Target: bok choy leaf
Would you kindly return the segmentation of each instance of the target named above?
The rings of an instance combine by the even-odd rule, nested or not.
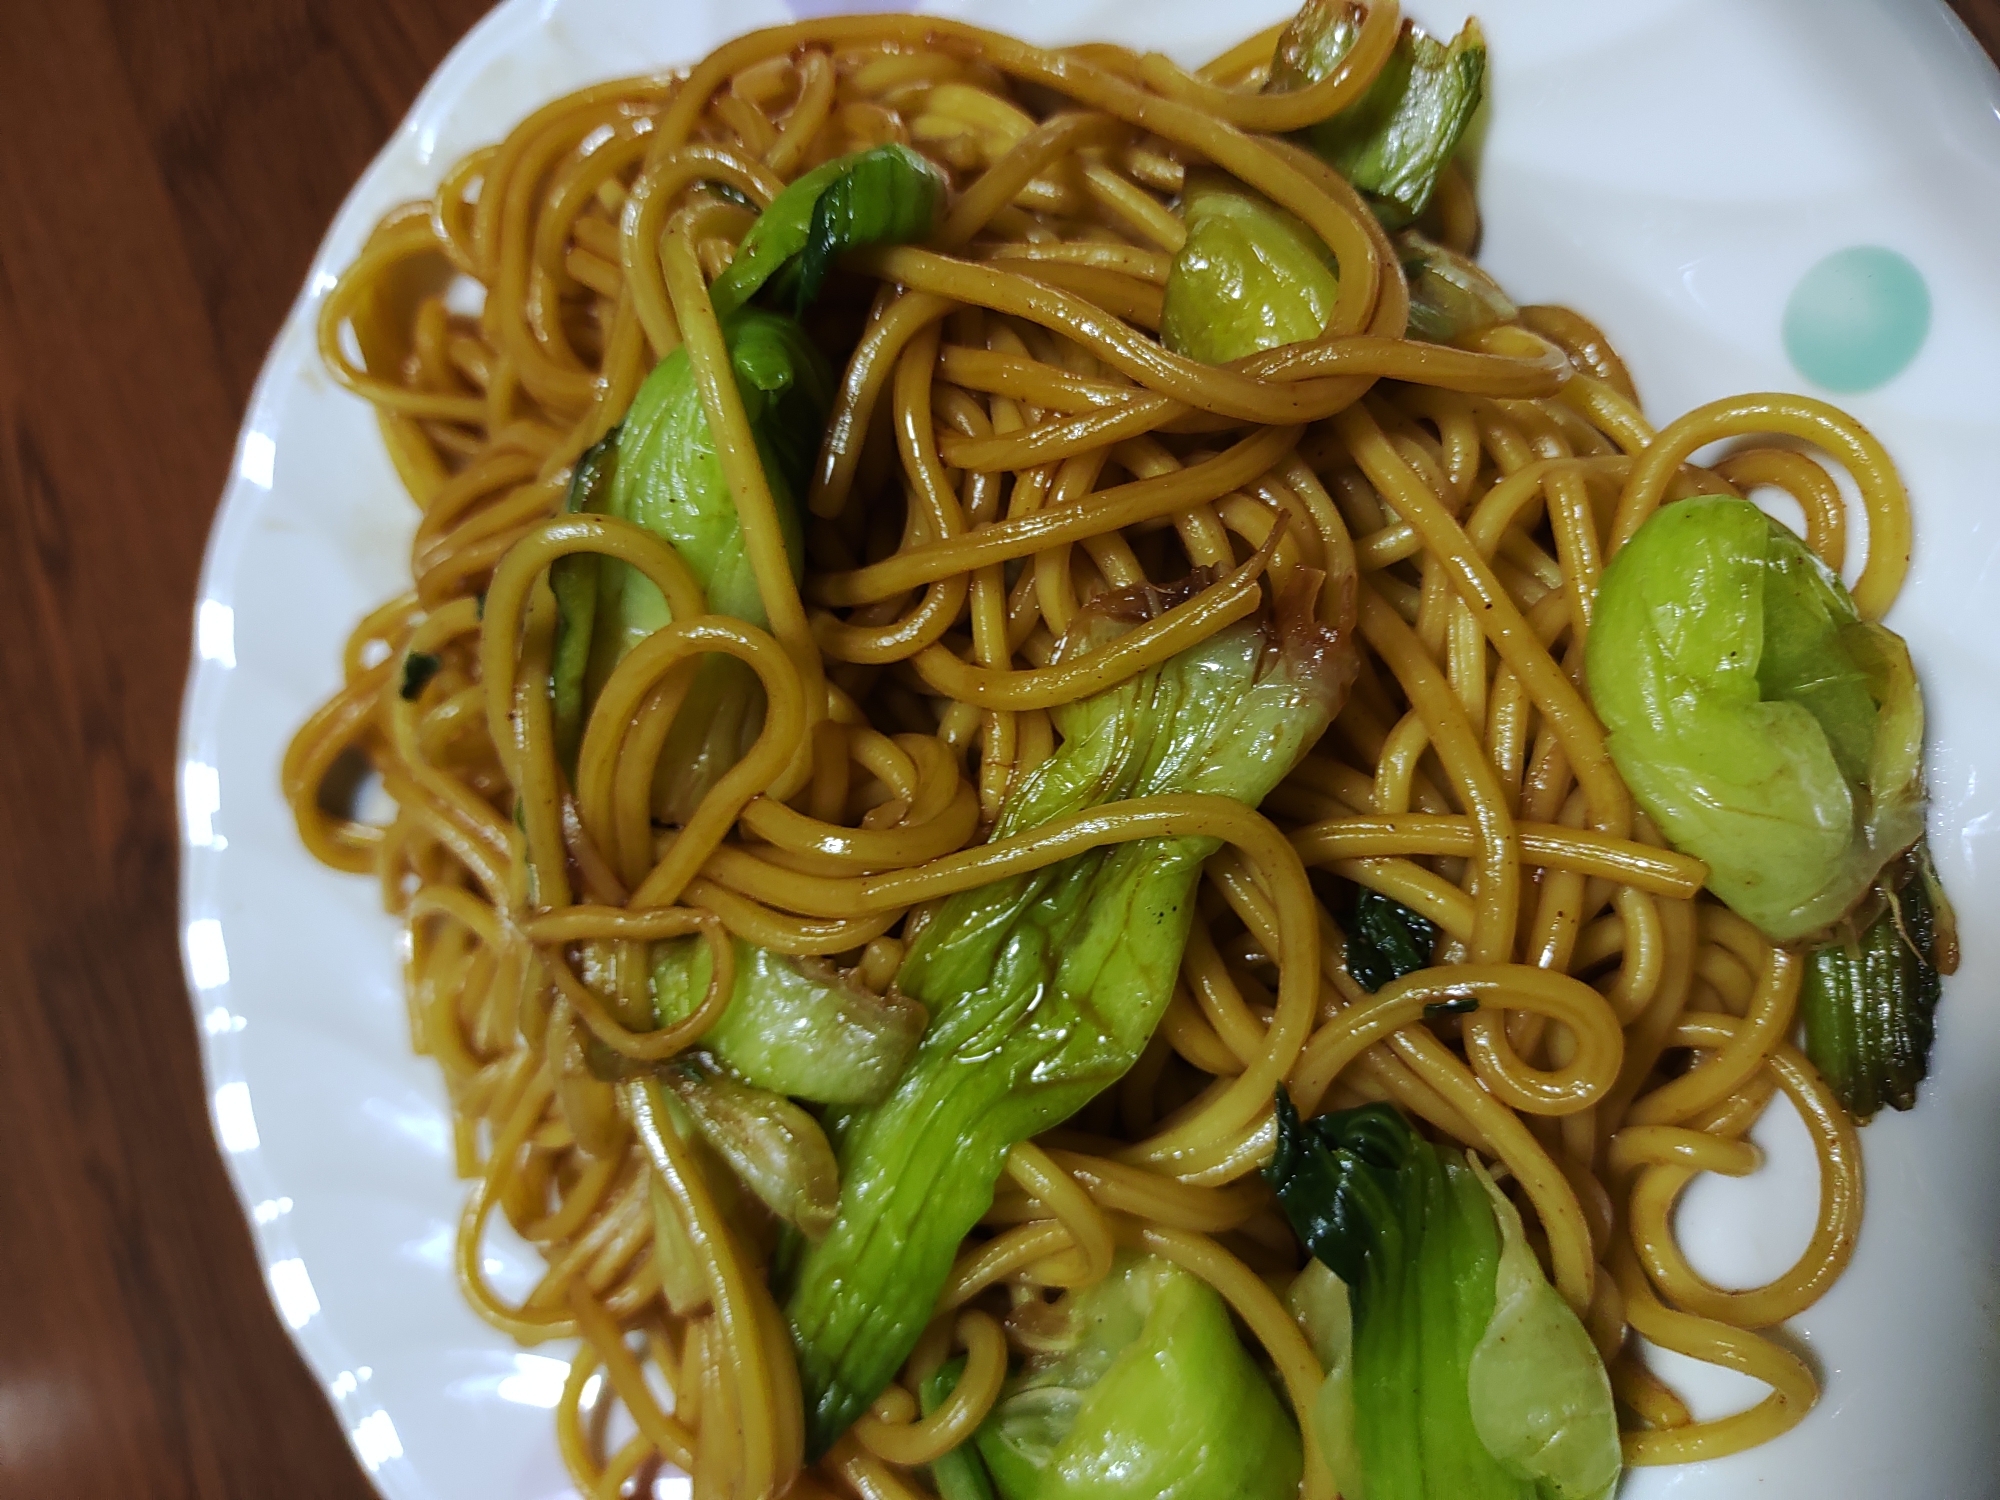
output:
[[[1409,336],[1430,342],[1449,343],[1485,328],[1515,320],[1519,310],[1502,288],[1471,259],[1432,241],[1413,228],[1398,235],[1395,240],[1410,293]]]
[[[1863,1124],[1885,1106],[1901,1111],[1912,1108],[1928,1066],[1943,975],[1957,968],[1955,921],[1931,865],[1926,847],[1920,843],[1912,854],[1890,866],[1871,893],[1810,956],[1799,999],[1806,1052],[1852,1117]]]
[[[1860,621],[1845,588],[1794,535],[1746,501],[1712,495],[1666,505],[1651,518],[1606,568],[1585,656],[1591,697],[1609,732],[1610,754],[1635,797],[1674,846],[1709,863],[1711,891],[1775,941],[1790,942],[1824,930],[1854,909],[1885,867],[1924,833],[1923,704],[1905,643],[1885,628]]]
[[[1372,994],[1394,980],[1431,964],[1438,929],[1427,919],[1386,896],[1364,887],[1359,890],[1352,910],[1339,918],[1345,939],[1345,962],[1350,974],[1362,989]]]
[[[600,511],[640,525],[674,546],[705,590],[710,610],[761,625],[767,623],[737,513],[683,346],[659,363],[638,391],[622,425],[580,460],[571,479],[571,508]],[[749,308],[724,319],[723,329],[740,393],[772,493],[795,576],[803,568],[803,531],[799,505],[832,398],[832,377],[823,357],[792,319]],[[616,559],[581,556],[561,560],[553,582],[560,614],[551,689],[558,746],[573,758],[586,711],[619,659],[670,619],[664,598],[649,580]],[[734,657],[705,658],[655,770],[654,814],[667,823],[681,823],[717,779],[746,751],[761,726],[764,697],[752,671]]]
[[[869,995],[832,969],[736,942],[736,983],[730,1004],[701,1044],[741,1082],[717,1078],[679,1102],[696,1118],[748,1127],[743,1085],[769,1092],[760,1108],[769,1141],[816,1126],[779,1096],[850,1104],[882,1097],[910,1054],[925,1018],[913,1001]],[[571,481],[570,508],[620,516],[671,543],[702,585],[710,610],[759,624],[767,622],[740,524],[684,348],[662,361],[640,388],[622,425],[579,459]],[[821,356],[792,319],[758,309],[742,309],[722,320],[734,372],[796,574],[804,561],[798,499],[817,448],[831,392],[831,377]],[[581,555],[561,558],[551,578],[560,616],[551,687],[559,750],[572,763],[590,705],[619,659],[670,619],[665,599],[651,582],[617,560]],[[663,822],[681,822],[751,743],[761,724],[764,694],[753,672],[732,657],[706,657],[655,767],[653,811]],[[668,1025],[694,1012],[707,988],[710,956],[703,940],[656,943],[651,962],[656,1020]],[[808,1224],[817,1210],[777,1210]],[[686,1095],[691,1078],[679,1077],[676,1095]],[[833,1181],[829,1155],[820,1188]]]
[[[854,983],[827,962],[791,958],[739,939],[735,941],[736,979],[731,1002],[699,1043],[745,1082],[789,1096],[826,1104],[851,1105],[877,1102],[886,1095],[913,1053],[927,1020],[922,1006],[900,994],[876,995]],[[657,943],[653,951],[654,999],[660,1025],[672,1024],[695,1012],[706,992],[713,963],[704,940],[696,937]]]
[[[934,163],[909,147],[891,143],[831,160],[797,178],[783,189],[745,235],[727,272],[712,286],[711,295],[718,314],[732,311],[767,289],[779,305],[797,315],[814,301],[829,269],[840,254],[863,246],[921,241],[935,230],[948,192],[945,176]]]
[[[1477,22],[1471,20],[1449,44],[1436,40],[1406,20],[1385,68],[1359,101],[1301,132],[1302,142],[1336,169],[1367,199],[1384,225],[1392,231],[1409,225],[1427,209],[1439,177],[1458,146],[1482,98],[1486,59],[1485,40]],[[1302,88],[1329,75],[1349,53],[1359,35],[1363,11],[1349,0],[1308,0],[1277,43],[1267,87],[1275,91]]]
[[[1276,1391],[1240,1343],[1223,1300],[1206,1282],[1158,1257],[1121,1254],[1103,1282],[1067,1293],[1052,1306],[1028,1308],[1037,1315],[1038,1352],[1011,1379],[977,1435],[978,1449],[1002,1500],[1285,1500],[1297,1493],[1303,1463],[1300,1436]]]
[[[974,1441],[968,1440],[930,1464],[931,1478],[940,1500],[996,1500],[994,1488]],[[941,1367],[922,1383],[919,1395],[922,1413],[927,1417],[949,1398],[966,1366],[965,1356],[958,1356]]]
[[[1172,261],[1164,290],[1161,339],[1169,349],[1205,363],[1223,364],[1272,347],[1314,339],[1323,331],[1337,294],[1338,280],[1330,255],[1311,230],[1293,216],[1217,172],[1190,172],[1180,205],[1188,236]]]
[[[557,601],[558,624],[551,670],[551,701],[553,729],[558,757],[565,766],[573,769],[587,713],[587,683],[594,646],[603,561],[594,554],[575,554],[558,559],[550,571],[550,584]],[[619,429],[615,428],[584,453],[574,465],[564,507],[571,512],[602,514],[610,511],[611,478],[617,463]]]
[[[1314,1412],[1318,1437],[1343,1495],[1371,1500],[1600,1500],[1615,1489],[1622,1462],[1609,1379],[1577,1317],[1545,1279],[1513,1208],[1474,1159],[1424,1142],[1392,1107],[1377,1104],[1301,1121],[1282,1086],[1277,1095],[1277,1144],[1265,1173],[1292,1225],[1317,1261],[1294,1282],[1290,1304],[1329,1373]]]
[[[828,1237],[802,1254],[786,1307],[798,1352],[811,1452],[823,1452],[888,1383],[928,1321],[961,1240],[988,1207],[1010,1147],[1064,1119],[1131,1068],[1164,1013],[1190,925],[1196,883],[1212,839],[1152,838],[1102,848],[947,899],[913,942],[896,984],[931,1010],[931,1025],[887,1100],[844,1117],[838,1148],[842,1182],[841,1213]],[[1210,792],[1256,805],[1318,737],[1343,698],[1352,667],[1344,645],[1313,620],[1302,593],[1271,618],[1237,624],[1119,685],[1056,710],[1063,744],[1010,791],[994,835],[1002,839],[1075,811],[1136,796]],[[1106,638],[1145,616],[1152,590],[1099,595],[1074,621],[1065,648]]]
[[[795,1104],[770,1090],[751,1087],[726,1076],[697,1055],[686,1055],[661,1066],[658,1075],[700,1135],[766,1208],[810,1239],[823,1235],[832,1221],[838,1198],[838,1175],[832,1151],[818,1123]]]

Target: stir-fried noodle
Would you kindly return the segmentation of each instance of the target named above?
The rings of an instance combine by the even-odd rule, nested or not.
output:
[[[1268,1282],[1301,1256],[1260,1177],[1281,1081],[1304,1114],[1382,1099],[1495,1164],[1550,1273],[1611,1369],[1630,1463],[1676,1463],[1736,1452],[1791,1428],[1817,1398],[1814,1373],[1764,1330],[1814,1303],[1851,1256],[1863,1200],[1856,1129],[1789,1037],[1804,961],[1702,891],[1707,872],[1638,813],[1579,682],[1602,569],[1663,501],[1777,485],[1804,507],[1812,551],[1838,571],[1849,548],[1840,494],[1804,443],[1838,460],[1859,486],[1870,530],[1855,604],[1875,620],[1897,595],[1910,543],[1904,491],[1877,442],[1838,410],[1799,396],[1743,396],[1653,427],[1607,340],[1577,312],[1535,306],[1451,344],[1414,339],[1401,254],[1348,181],[1284,136],[1365,90],[1399,18],[1376,3],[1348,68],[1301,92],[1262,92],[1269,32],[1194,74],[1113,45],[1049,50],[960,24],[897,15],[808,21],[731,41],[684,75],[606,82],[549,104],[447,172],[434,200],[392,212],[321,306],[320,344],[335,376],[368,401],[419,514],[410,589],[356,626],[341,687],[292,744],[283,782],[315,856],[377,878],[408,926],[411,1030],[445,1075],[469,1197],[456,1252],[463,1289],[483,1318],[524,1342],[580,1337],[557,1427],[579,1486],[604,1496],[668,1463],[693,1472],[699,1495],[925,1494],[923,1467],[977,1427],[1007,1375],[1006,1310],[1103,1275],[1117,1246],[1149,1249],[1213,1284],[1261,1348],[1303,1418],[1323,1371]],[[1016,1146],[896,1384],[815,1464],[787,1322],[772,1288],[776,1219],[640,1081],[713,1031],[748,954],[775,955],[890,1008],[914,929],[949,896],[1138,840],[1210,840],[1170,1001],[1135,1063],[1064,1124]],[[1261,806],[1198,790],[1142,793],[990,837],[1012,790],[1060,748],[1059,711],[1235,628],[1310,639],[1338,715]],[[950,188],[933,233],[848,254],[805,324],[842,369],[807,493],[802,587],[711,292],[760,207],[817,164],[889,141],[914,145]],[[1169,267],[1188,230],[1172,207],[1191,166],[1222,170],[1296,218],[1339,267],[1323,334],[1218,367],[1171,352],[1158,337]],[[710,427],[763,623],[716,611],[677,549],[628,518],[567,506],[579,461],[623,420],[649,370],[680,349]],[[1748,1292],[1706,1283],[1675,1240],[1674,1206],[1697,1173],[1754,1170],[1746,1132],[1781,1091],[1812,1133],[1822,1177],[1818,1225],[1795,1267]],[[561,567],[582,556],[616,560],[656,586],[670,619],[598,677],[585,720],[566,732],[549,688],[562,648]],[[718,655],[762,691],[733,761],[664,815],[654,769]],[[1376,892],[1435,926],[1439,961],[1368,990],[1343,959],[1355,891]],[[1633,1336],[1756,1377],[1770,1391],[1741,1414],[1700,1422],[1640,1361]],[[517,1304],[488,1285],[480,1246],[496,1211],[547,1258],[544,1278]],[[653,948],[695,940],[707,983],[678,1020],[655,1007]],[[1478,236],[1470,186],[1451,167],[1419,227],[1465,254]],[[332,795],[362,757],[396,803],[385,827],[354,821]],[[920,1416],[920,1384],[961,1349],[966,1371],[946,1403]],[[1698,470],[1691,454],[1746,435],[1777,439]],[[454,277],[484,290],[479,312],[446,295]]]

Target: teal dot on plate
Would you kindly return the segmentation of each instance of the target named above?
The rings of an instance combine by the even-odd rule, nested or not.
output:
[[[1851,394],[1874,390],[1901,372],[1921,348],[1931,325],[1931,299],[1924,277],[1906,256],[1879,246],[1855,246],[1830,254],[1804,275],[1789,298],[1783,320],[1783,341],[1792,363],[1804,377],[1833,392]]]

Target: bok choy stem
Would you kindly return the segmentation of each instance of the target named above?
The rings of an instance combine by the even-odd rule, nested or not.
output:
[[[1277,1093],[1277,1148],[1265,1172],[1287,1217],[1315,1259],[1293,1286],[1292,1306],[1328,1373],[1314,1416],[1321,1445],[1343,1494],[1374,1500],[1605,1500],[1616,1486],[1622,1460],[1609,1380],[1586,1331],[1546,1277],[1526,1239],[1518,1213],[1473,1157],[1427,1143],[1391,1106],[1376,1104],[1302,1121],[1282,1086]]]
[[[812,1452],[823,1452],[891,1380],[928,1321],[962,1239],[988,1207],[1008,1149],[1070,1115],[1132,1066],[1164,1012],[1187,936],[1195,887],[1213,839],[1146,839],[1099,849],[947,899],[914,940],[896,984],[930,1008],[932,1020],[915,1057],[886,1101],[846,1116],[840,1129],[841,1210],[828,1237],[802,1254],[786,1306],[798,1352]],[[1115,687],[1057,710],[1062,746],[1011,789],[994,836],[1008,837],[1070,812],[1139,796],[1196,792],[1258,803],[1316,739],[1343,698],[1352,663],[1336,637],[1311,619],[1311,600],[1301,588],[1272,619],[1244,621]],[[1100,595],[1072,624],[1065,651],[1111,637],[1158,606],[1158,589]]]

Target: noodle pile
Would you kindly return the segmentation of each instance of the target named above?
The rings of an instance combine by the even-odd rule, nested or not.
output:
[[[667,1463],[692,1472],[697,1495],[928,1494],[921,1466],[976,1428],[1007,1372],[1006,1308],[1105,1273],[1117,1245],[1152,1250],[1211,1282],[1266,1352],[1303,1421],[1322,1372],[1270,1286],[1302,1258],[1255,1169],[1270,1154],[1272,1086],[1286,1081],[1303,1114],[1384,1099],[1503,1166],[1554,1281],[1607,1358],[1633,1464],[1709,1459],[1766,1441],[1798,1422],[1818,1395],[1809,1367],[1763,1331],[1813,1304],[1851,1256],[1863,1198],[1856,1131],[1789,1036],[1803,963],[1702,892],[1705,867],[1662,846],[1616,774],[1579,680],[1602,565],[1663,501],[1775,485],[1804,507],[1812,550],[1840,569],[1846,511],[1815,446],[1859,483],[1871,532],[1856,604],[1878,619],[1899,589],[1910,533],[1902,490],[1880,446],[1845,415],[1802,397],[1744,396],[1652,428],[1605,338],[1575,312],[1535,307],[1459,349],[1405,339],[1408,296],[1394,250],[1352,188],[1281,135],[1359,96],[1399,20],[1380,0],[1350,67],[1297,94],[1258,94],[1272,32],[1193,73],[1112,45],[1049,51],[953,22],[893,16],[813,20],[732,41],[683,76],[611,81],[554,101],[448,172],[434,199],[390,213],[321,306],[320,344],[335,375],[368,402],[419,512],[410,591],[362,620],[346,645],[344,685],[297,735],[282,773],[305,842],[328,865],[375,875],[407,925],[411,1028],[445,1074],[469,1196],[457,1245],[460,1280],[481,1316],[523,1342],[581,1338],[557,1418],[562,1449],[584,1494],[627,1494]],[[1020,1148],[903,1378],[823,1461],[802,1474],[800,1389],[764,1262],[676,1131],[631,1118],[583,1061],[587,1045],[650,1061],[685,1050],[729,997],[732,934],[783,953],[825,957],[877,992],[895,977],[913,909],[1104,843],[1171,832],[1217,836],[1172,1006],[1138,1066],[1066,1128]],[[1309,569],[1323,574],[1318,617],[1356,642],[1359,676],[1332,730],[1258,813],[1211,798],[1117,804],[997,844],[983,841],[1013,780],[1052,752],[1050,711],[1222,629]],[[950,173],[950,209],[931,242],[851,255],[813,331],[849,359],[809,496],[807,584],[797,589],[707,289],[760,206],[818,162],[888,140],[914,144]],[[1188,164],[1215,164],[1298,216],[1338,257],[1339,291],[1324,337],[1215,368],[1171,354],[1154,337],[1180,222],[1170,206]],[[720,450],[771,629],[711,614],[677,553],[629,523],[563,511],[571,465],[619,421],[651,366],[684,344]],[[1818,1225],[1800,1262],[1765,1287],[1727,1292],[1701,1279],[1674,1239],[1674,1206],[1696,1174],[1756,1169],[1746,1134],[1779,1091],[1807,1123],[1822,1171]],[[621,559],[659,584],[674,618],[621,665],[591,713],[572,786],[551,749],[552,562],[580,551]],[[769,698],[757,743],[678,830],[652,824],[651,773],[698,655],[745,661]],[[1367,994],[1350,978],[1329,904],[1353,882],[1435,922],[1452,959]],[[1103,589],[1175,581],[1198,567],[1220,580],[1096,656],[1050,659],[1079,605]],[[642,1022],[647,942],[694,933],[711,942],[716,977],[697,1014],[662,1031]],[[1770,1393],[1741,1414],[1702,1422],[1642,1363],[1634,1336],[1762,1380]],[[657,1172],[694,1252],[707,1306],[681,1318],[663,1301],[650,1198]],[[479,1246],[496,1211],[547,1258],[546,1275],[519,1305],[487,1285]],[[1465,253],[1478,235],[1469,186],[1453,168],[1423,227]],[[363,759],[396,805],[386,827],[356,821],[338,800]],[[957,1348],[970,1356],[955,1396],[922,1420],[911,1392]],[[1697,470],[1695,452],[1743,436],[1779,440]],[[452,282],[484,290],[470,315]]]

